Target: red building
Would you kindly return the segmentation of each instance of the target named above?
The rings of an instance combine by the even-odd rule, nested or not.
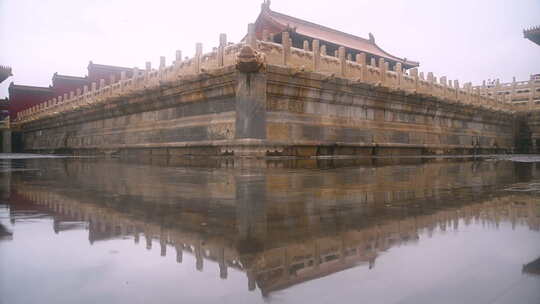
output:
[[[18,113],[31,107],[47,101],[53,98],[74,92],[76,93],[78,89],[82,92],[85,85],[91,88],[91,84],[94,82],[99,86],[100,80],[104,78],[106,85],[111,84],[112,77],[116,83],[121,79],[121,73],[125,72],[126,78],[132,77],[134,69],[130,68],[107,65],[95,64],[90,61],[88,68],[88,76],[83,77],[75,76],[63,75],[55,73],[52,78],[52,85],[48,87],[43,87],[20,85],[16,85],[12,82],[9,87],[9,115],[11,119],[15,119]]]
[[[75,92],[79,89],[82,91],[82,88],[90,83],[87,77],[83,77],[63,75],[55,73],[52,79],[52,87],[54,96],[60,96],[66,93]]]
[[[54,97],[54,90],[50,87],[27,86],[25,85],[15,85],[12,81],[8,89],[9,93],[9,115],[12,120],[16,118],[17,114],[22,111],[36,105],[46,101]]]
[[[333,55],[341,45],[346,48],[346,54],[354,58],[356,54],[365,53],[368,63],[373,57],[377,62],[379,58],[383,58],[388,62],[391,70],[396,63],[401,63],[404,69],[413,68],[419,66],[419,63],[392,55],[385,51],[376,44],[374,36],[370,33],[368,39],[363,38],[346,33],[317,24],[270,10],[270,1],[265,1],[262,5],[261,11],[255,23],[255,30],[257,39],[263,40],[263,34],[266,34],[274,42],[281,43],[282,32],[289,32],[293,47],[299,48],[303,48],[303,42],[307,41],[311,44],[312,40],[316,39],[320,41],[320,46],[325,45],[328,54]]]

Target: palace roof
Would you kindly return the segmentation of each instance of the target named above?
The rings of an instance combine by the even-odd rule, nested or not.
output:
[[[13,118],[15,118],[19,112],[46,101],[54,97],[54,89],[51,87],[27,86],[28,85],[16,85],[12,82],[11,82],[8,89],[9,93],[9,115]]]
[[[12,72],[11,67],[3,66],[0,65],[0,83],[2,82],[9,77],[12,76]]]
[[[97,69],[111,71],[117,72],[126,71],[132,71],[133,68],[124,67],[118,66],[108,65],[100,64],[96,64],[91,61],[90,60],[88,67],[89,70],[93,69]]]
[[[11,82],[8,88],[10,92],[13,91],[35,92],[38,93],[54,93],[51,87],[30,86],[28,85],[17,85],[12,82]]]
[[[87,77],[73,76],[69,75],[65,75],[59,74],[56,72],[55,74],[54,72],[52,79],[53,83],[57,80],[74,81],[74,82],[78,81],[83,82],[87,82]]]
[[[412,61],[389,54],[378,46],[375,42],[374,36],[370,33],[370,38],[366,39],[317,24],[280,13],[270,10],[268,1],[262,4],[262,9],[255,23],[255,28],[258,38],[261,39],[263,28],[270,31],[268,32],[273,34],[285,31],[290,31],[297,34],[319,40],[325,42],[348,48],[360,52],[364,52],[379,57],[381,57],[393,62],[400,62],[406,68],[410,68],[419,66],[419,62]]]
[[[82,89],[84,86],[89,84],[88,77],[73,76],[67,75],[62,75],[54,72],[52,79],[52,87],[54,91],[55,96],[63,95],[63,94],[72,92],[76,92],[77,89]]]
[[[525,38],[530,40],[538,45],[540,45],[540,26],[535,26],[537,27],[534,27],[524,30],[524,36]]]

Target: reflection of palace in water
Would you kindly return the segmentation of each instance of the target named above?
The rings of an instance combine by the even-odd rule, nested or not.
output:
[[[236,166],[214,169],[202,168],[167,167],[106,162],[62,160],[53,168],[41,168],[40,174],[11,174],[11,213],[32,210],[53,216],[55,233],[70,229],[88,229],[90,243],[132,235],[136,243],[143,237],[149,250],[157,242],[164,257],[174,246],[177,260],[181,263],[184,252],[194,255],[197,269],[202,270],[206,260],[219,264],[219,276],[227,279],[227,268],[233,268],[246,273],[250,291],[258,286],[264,294],[360,265],[375,267],[378,255],[392,247],[419,241],[421,234],[431,235],[434,231],[456,230],[473,222],[496,226],[504,222],[540,230],[540,207],[537,196],[501,191],[508,185],[540,176],[540,169],[531,164],[513,164],[509,162],[433,162],[407,165],[338,167],[326,170],[281,168],[262,168],[255,166],[245,169]],[[39,169],[40,162],[27,164]]]

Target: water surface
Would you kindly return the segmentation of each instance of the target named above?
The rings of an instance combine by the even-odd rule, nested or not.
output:
[[[420,159],[290,160],[187,159],[111,160],[66,158],[62,159],[24,159],[2,160],[0,170],[0,303],[379,303],[540,303],[540,164],[524,162]]]

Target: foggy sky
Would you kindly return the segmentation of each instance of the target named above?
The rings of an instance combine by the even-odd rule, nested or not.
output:
[[[147,1],[125,0],[0,0],[0,64],[12,66],[14,76],[0,84],[0,98],[7,96],[9,83],[48,86],[54,73],[78,76],[86,75],[88,62],[143,68],[146,61],[152,61],[152,66],[157,67],[160,56],[166,56],[169,65],[174,58],[175,50],[180,49],[185,56],[193,56],[196,42],[203,42],[205,52],[218,45],[219,33],[226,33],[230,42],[238,42],[246,32],[248,23],[254,22],[260,10],[261,0],[212,1],[206,0],[175,1],[157,0]],[[499,78],[506,83],[516,76],[518,80],[528,80],[531,73],[540,73],[540,47],[523,38],[522,29],[540,24],[540,0],[462,0],[448,1],[426,0],[365,0],[301,1],[273,0],[270,9],[366,38],[369,32],[373,33],[377,44],[391,54],[420,62],[420,71],[434,72],[437,77],[443,76],[477,84],[488,78]]]

